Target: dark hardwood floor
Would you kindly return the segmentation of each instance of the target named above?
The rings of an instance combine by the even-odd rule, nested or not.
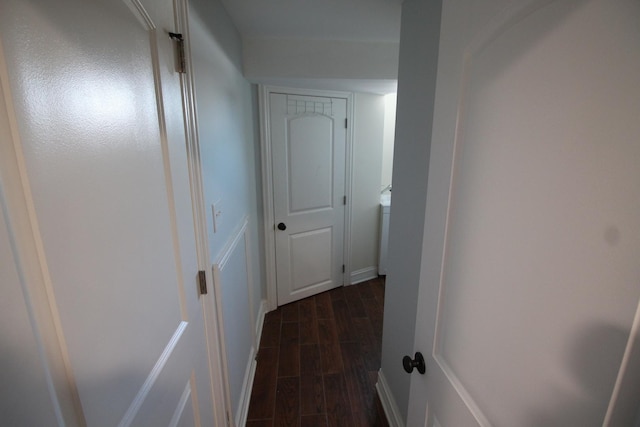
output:
[[[375,384],[380,364],[384,293],[384,278],[378,278],[356,285],[339,288],[283,306],[265,316],[248,416],[247,427],[277,427],[286,426],[309,427],[359,426],[364,427],[388,426],[383,410],[375,390]]]

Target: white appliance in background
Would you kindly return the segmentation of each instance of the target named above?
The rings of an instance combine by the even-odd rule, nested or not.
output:
[[[391,198],[391,194],[384,194],[380,196],[380,208],[381,212],[380,219],[380,233],[379,254],[378,275],[387,275],[388,240],[389,232],[389,222]]]

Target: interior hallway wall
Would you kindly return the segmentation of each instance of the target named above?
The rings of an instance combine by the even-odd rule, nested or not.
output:
[[[384,129],[383,132],[382,166],[381,179],[381,190],[392,184],[393,159],[393,155],[395,135],[396,108],[397,98],[397,94],[394,93],[385,95]]]
[[[246,268],[234,268],[223,275],[222,302],[232,405],[235,412],[242,399],[241,393],[253,343],[252,328],[257,317],[261,301],[265,298],[262,240],[258,225],[262,215],[260,174],[259,163],[256,159],[259,154],[257,134],[257,88],[242,76],[242,43],[238,32],[221,3],[216,0],[193,0],[189,3],[191,50],[196,92],[197,115],[209,246],[212,264],[218,263],[228,252],[229,244],[237,237],[246,217],[248,222],[249,245],[246,249]],[[216,219],[217,225],[214,233],[212,204],[216,204],[216,211],[222,211]],[[223,310],[232,306],[234,310]]]
[[[356,93],[354,97],[353,140],[353,170],[352,199],[351,242],[351,280],[354,284],[377,276],[380,210],[380,177],[382,170],[383,132],[385,108],[385,97],[381,95]]]

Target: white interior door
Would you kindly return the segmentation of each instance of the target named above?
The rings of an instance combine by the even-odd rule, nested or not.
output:
[[[277,294],[278,306],[343,285],[343,261],[345,196],[346,112],[346,99],[317,97],[271,93],[269,97],[272,156],[276,259]]]
[[[408,425],[454,427],[477,426],[631,426],[636,415],[640,383],[629,381],[629,367],[638,366],[638,326],[640,230],[640,119],[640,3],[632,0],[485,1],[445,0],[443,7],[436,100],[424,240],[424,253],[415,350],[423,352],[427,363],[427,375],[412,374]]]
[[[185,426],[214,425],[212,385],[206,346],[203,302],[197,288],[198,264],[185,137],[183,103],[180,78],[175,69],[175,46],[166,31],[175,31],[177,19],[173,1],[65,1],[7,0],[1,1],[0,34],[4,48],[8,81],[13,97],[5,96],[17,119],[13,141],[3,137],[2,145],[15,143],[22,174],[0,184],[23,189],[49,301],[68,375],[54,376],[53,382],[69,380],[79,399],[78,420],[66,419],[66,425],[113,426]],[[16,217],[10,203],[7,208],[9,230],[25,218]],[[24,291],[25,304],[15,307],[16,311],[39,304]],[[9,360],[3,359],[3,371],[22,360],[19,353]],[[2,382],[2,397],[21,389]],[[16,270],[28,264],[13,252]],[[22,401],[31,402],[31,396],[21,396]],[[31,411],[48,410],[32,405]]]

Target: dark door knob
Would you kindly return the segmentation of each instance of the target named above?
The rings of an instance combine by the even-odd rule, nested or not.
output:
[[[285,224],[281,222],[277,226],[278,229],[283,231],[287,228]]]
[[[426,370],[426,366],[425,361],[423,356],[420,352],[416,352],[413,360],[408,356],[404,356],[403,360],[403,364],[404,370],[408,373],[412,373],[415,367],[420,374],[425,374]]]

